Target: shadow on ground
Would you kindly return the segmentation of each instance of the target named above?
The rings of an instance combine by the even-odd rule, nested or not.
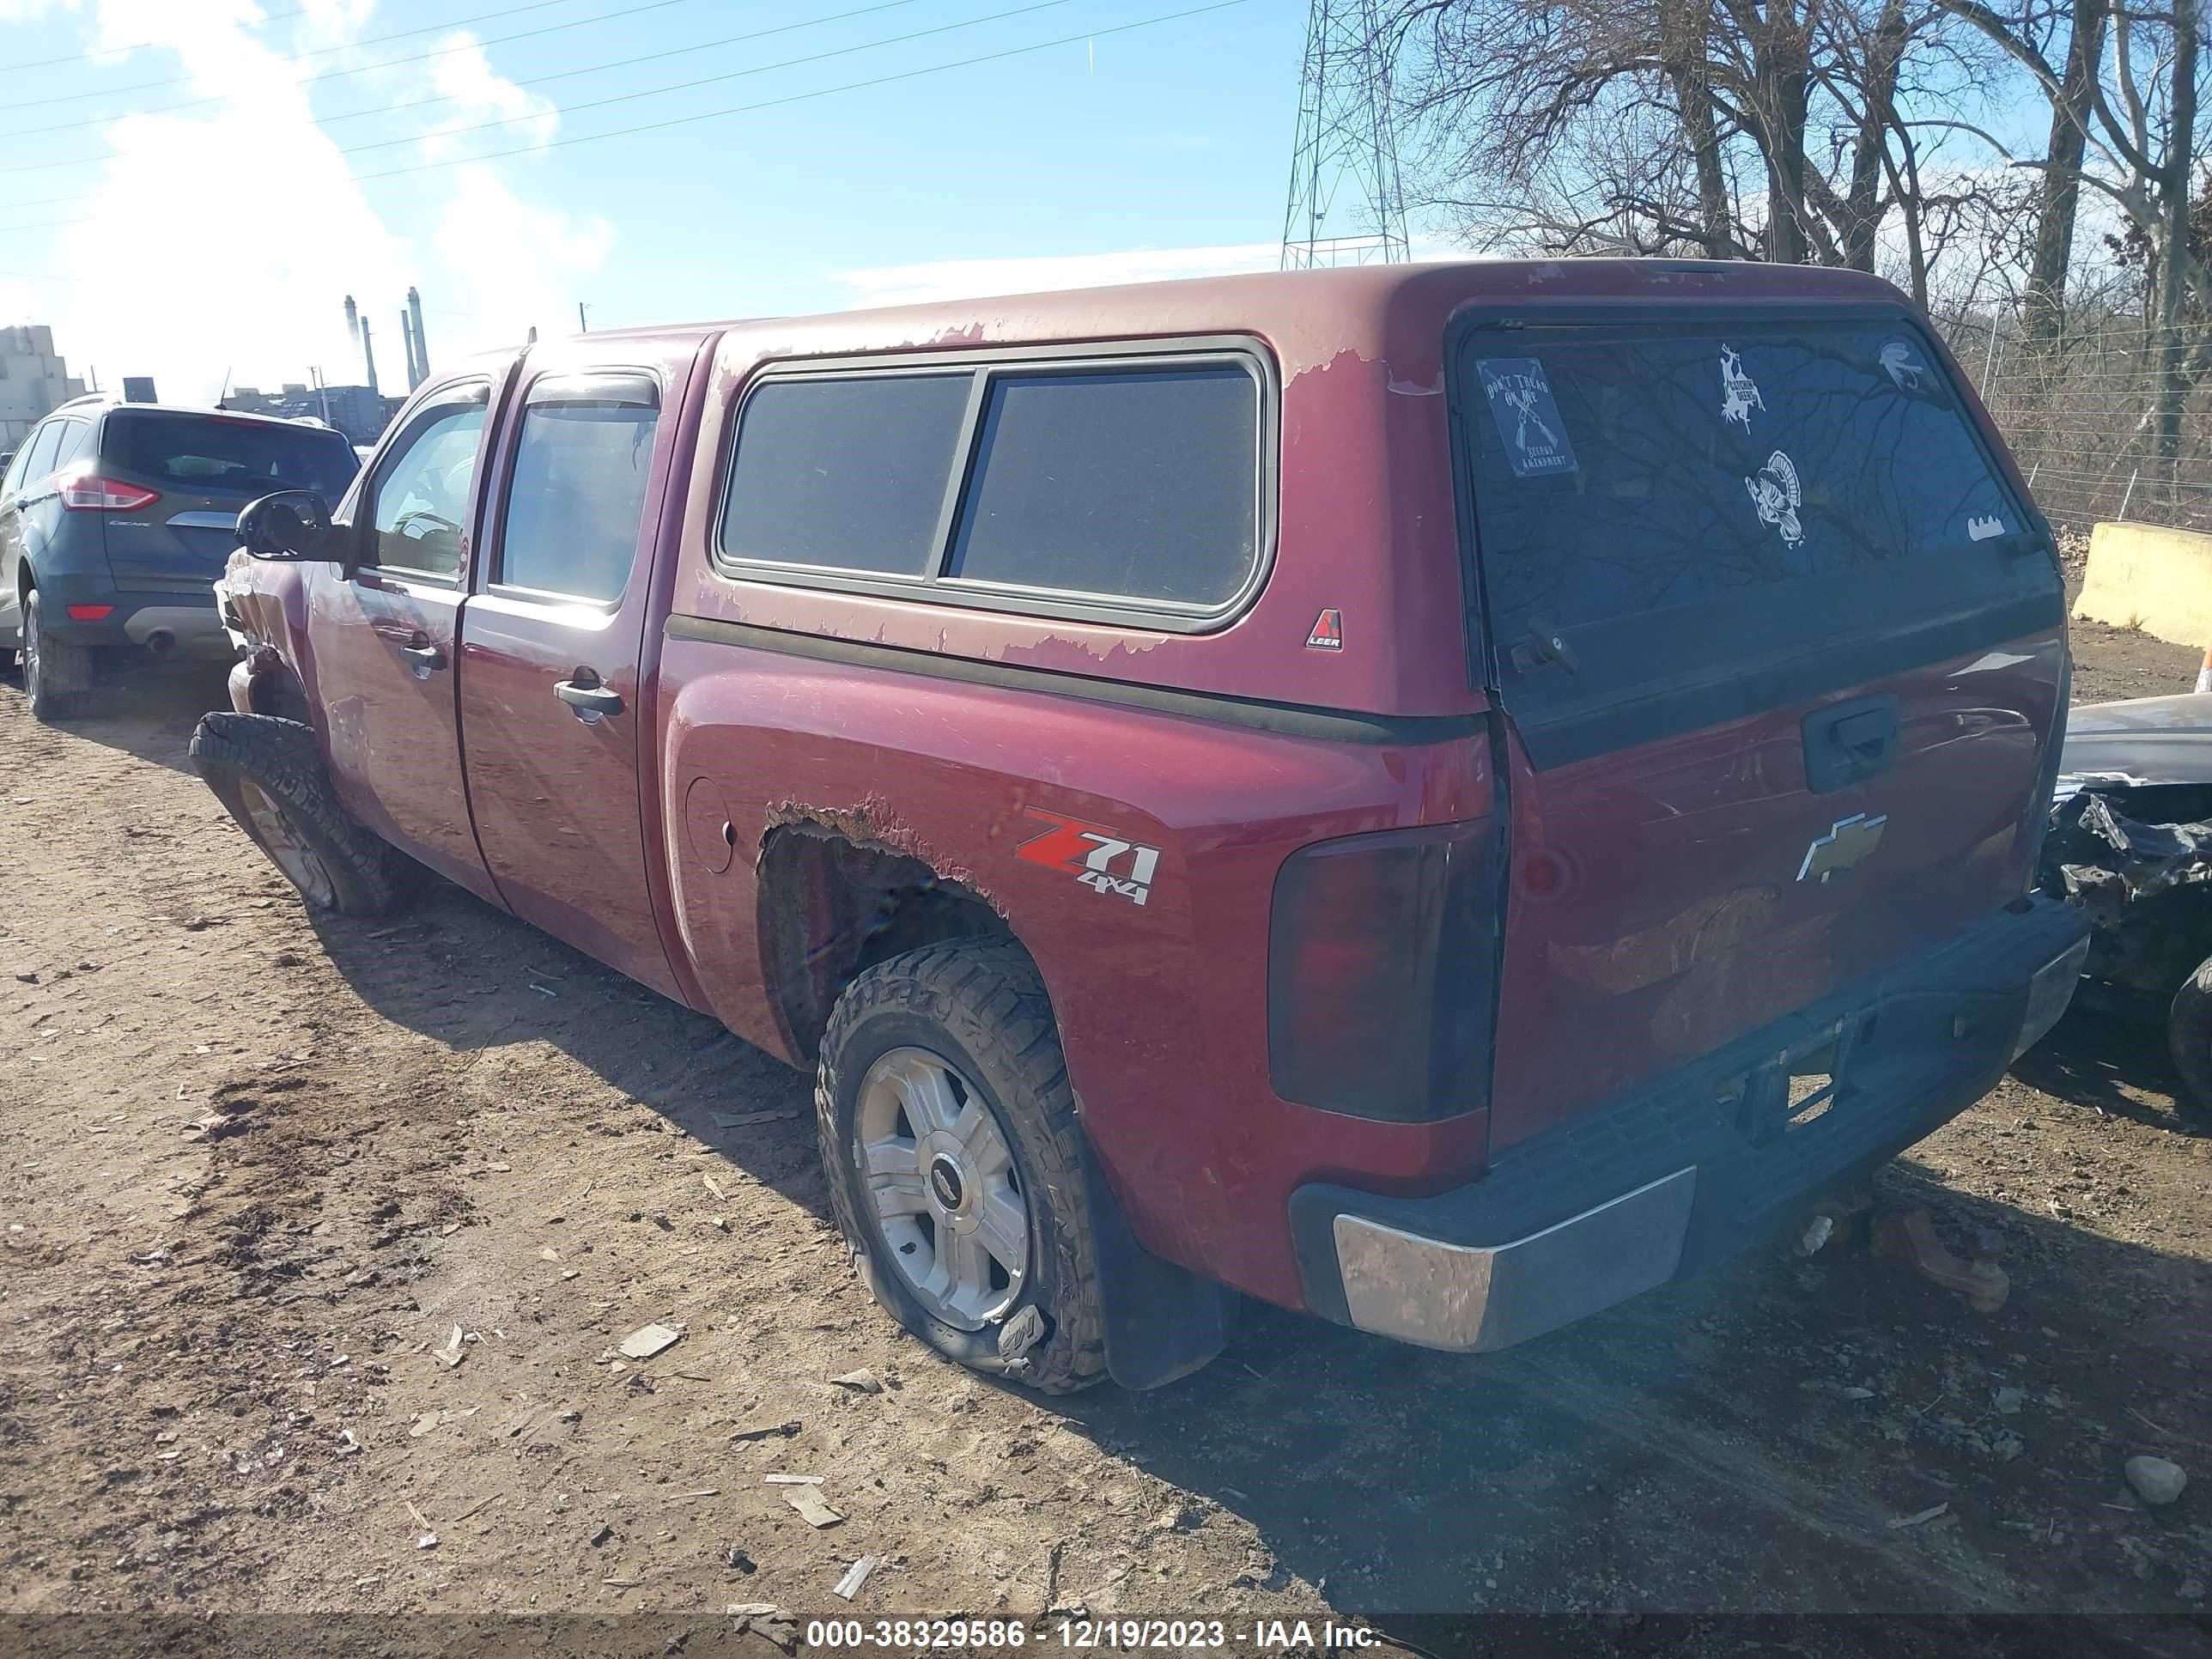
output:
[[[135,656],[97,680],[84,711],[59,724],[74,736],[179,772],[190,771],[188,748],[192,731],[205,712],[230,707],[226,684],[229,664],[189,659],[161,661]],[[0,675],[0,695],[21,696],[20,669]]]
[[[720,1150],[756,1178],[825,1218],[830,1212],[815,1141],[811,1079],[732,1035],[717,1021],[684,1008],[448,883],[432,878],[423,896],[403,915],[388,920],[360,921],[327,915],[312,918],[327,956],[361,999],[377,1014],[467,1055],[515,1042],[542,1041],[558,1048],[623,1095],[645,1104],[693,1137]]]
[[[2029,1086],[2057,1098],[2176,1133],[2195,1134],[2212,1133],[2205,1121],[2179,1113],[2172,1104],[2183,1087],[2166,1049],[2163,1026],[2082,1006],[2078,1002],[2045,1040],[2016,1062],[2011,1073]]]
[[[1227,1353],[1198,1376],[1149,1395],[1103,1389],[1054,1404],[1107,1451],[1203,1500],[1164,1523],[1202,1527],[1212,1504],[1249,1518],[1267,1547],[1248,1571],[1260,1583],[1291,1573],[1323,1585],[1335,1606],[1375,1613],[1650,1607],[1755,1611],[1785,1601],[1802,1610],[2183,1609],[2175,1595],[2203,1533],[2142,1512],[2117,1480],[2126,1455],[2172,1447],[2130,1413],[2136,1401],[2157,1401],[2161,1428],[2212,1444],[2212,1409],[2196,1379],[2212,1354],[2212,1289],[2203,1267],[1958,1191],[1908,1159],[1881,1177],[1891,1200],[1931,1205],[1955,1241],[1987,1227],[2002,1237],[2015,1290],[2003,1310],[1980,1316],[1896,1263],[1859,1255],[1802,1261],[1772,1246],[1516,1352],[1478,1358],[1430,1353],[1256,1306]],[[414,914],[391,923],[324,922],[329,955],[372,1009],[465,1053],[512,1042],[545,1040],[817,1215],[825,1210],[805,1079],[739,1040],[442,883]],[[732,1129],[716,1119],[769,1111],[783,1115]]]
[[[1086,1395],[1070,1409],[1121,1456],[1253,1519],[1282,1567],[1328,1584],[1339,1605],[1383,1611],[1673,1609],[1979,1610],[2133,1607],[2175,1610],[2202,1528],[2160,1525],[2118,1486],[2124,1458],[2212,1428],[2199,1386],[2212,1289],[2204,1267],[1957,1194],[1908,1163],[1883,1179],[1890,1197],[1932,1203],[1954,1236],[1997,1231],[2017,1288],[1996,1316],[1978,1316],[1895,1263],[1862,1257],[1800,1262],[1770,1249],[1507,1354],[1461,1358],[1408,1350],[1279,1313],[1261,1314],[1214,1368],[1158,1396]],[[2144,1577],[2107,1534],[2151,1532]],[[2158,1401],[2160,1434],[2130,1412],[2136,1401]],[[2021,1395],[2008,1413],[1995,1403],[2011,1387]]]

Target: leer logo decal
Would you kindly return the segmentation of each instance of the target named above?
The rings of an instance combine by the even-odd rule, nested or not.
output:
[[[1117,894],[1140,906],[1146,903],[1159,857],[1159,849],[1117,836],[1104,828],[1026,807],[1024,813],[1051,826],[1022,843],[1016,851],[1024,860],[1073,874],[1079,882],[1103,894]]]
[[[1343,647],[1342,620],[1340,611],[1335,608],[1327,608],[1321,611],[1306,642],[1308,648],[1340,651]]]

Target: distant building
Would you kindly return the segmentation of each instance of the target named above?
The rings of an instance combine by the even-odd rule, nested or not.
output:
[[[234,386],[221,402],[224,409],[280,417],[325,419],[358,447],[374,444],[405,399],[384,397],[365,386],[315,387],[287,382],[276,392],[264,392],[253,386]]]
[[[83,381],[69,376],[64,360],[55,352],[51,326],[25,325],[0,328],[0,447],[14,449],[38,421],[60,404],[85,392]]]

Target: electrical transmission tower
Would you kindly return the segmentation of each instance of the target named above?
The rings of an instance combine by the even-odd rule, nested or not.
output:
[[[1407,261],[1410,258],[1406,212],[1390,112],[1389,66],[1379,36],[1377,0],[1311,0],[1281,258],[1283,270]]]

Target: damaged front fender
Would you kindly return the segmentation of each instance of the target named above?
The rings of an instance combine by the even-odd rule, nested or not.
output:
[[[2212,952],[2212,820],[2156,821],[2131,813],[2185,805],[2155,788],[2136,793],[2113,780],[2068,780],[2052,811],[2051,827],[2044,844],[2041,878],[2044,889],[2084,910],[2094,927],[2085,975],[2119,988],[2167,998]]]

